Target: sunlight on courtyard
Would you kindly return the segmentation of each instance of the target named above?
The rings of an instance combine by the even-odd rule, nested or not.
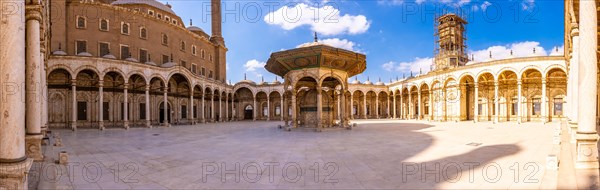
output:
[[[55,186],[59,189],[82,189],[86,188],[119,189],[279,189],[301,188],[306,189],[371,189],[375,188],[436,189],[538,189],[549,183],[556,183],[555,179],[547,178],[545,166],[546,157],[552,150],[552,131],[559,123],[540,124],[536,123],[518,124],[504,123],[500,124],[464,122],[433,123],[391,120],[357,120],[357,126],[351,130],[342,129],[328,130],[320,133],[298,130],[289,132],[278,128],[279,122],[239,122],[151,129],[133,128],[129,130],[120,129],[71,131],[59,130],[52,131],[60,133],[64,147],[51,147],[48,152],[66,151],[69,155],[69,166],[45,167],[42,175],[56,173],[53,177],[41,176],[40,188]]]

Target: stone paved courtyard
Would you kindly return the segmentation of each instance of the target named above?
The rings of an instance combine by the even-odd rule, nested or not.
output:
[[[64,130],[53,130],[60,133],[64,147],[49,147],[45,155],[51,155],[63,150],[69,153],[69,167],[55,167],[45,166],[41,179],[40,188],[79,189],[256,189],[367,189],[379,188],[396,189],[525,189],[553,188],[556,184],[555,171],[546,171],[546,158],[552,149],[552,131],[559,123],[542,124],[538,123],[503,123],[499,124],[463,122],[455,123],[420,123],[409,121],[387,120],[363,121],[357,120],[358,126],[352,130],[336,130],[321,132],[295,131],[287,132],[277,128],[280,122],[242,122],[207,124],[192,126],[176,126],[169,128],[156,127],[151,129],[133,128],[129,130],[119,129],[109,129],[102,131],[91,129],[81,129],[75,132]],[[55,177],[49,177],[53,171],[57,171]]]

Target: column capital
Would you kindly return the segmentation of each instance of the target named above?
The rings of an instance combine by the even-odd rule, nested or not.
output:
[[[146,85],[145,87],[145,91],[149,91],[150,89],[150,85]]]
[[[542,84],[546,84],[547,81],[545,77],[541,77],[543,78],[540,80],[542,80]]]
[[[77,80],[75,79],[71,79],[71,86],[76,86],[77,82]]]
[[[104,81],[103,80],[99,80],[98,82],[98,86],[101,87],[105,86],[104,85]]]
[[[124,88],[126,91],[129,87],[129,83],[124,83]]]
[[[39,22],[42,22],[42,6],[40,5],[26,5],[25,8],[25,13],[26,21],[33,20],[35,20]]]

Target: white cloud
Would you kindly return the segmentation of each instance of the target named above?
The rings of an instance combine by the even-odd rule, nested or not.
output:
[[[404,0],[377,0],[378,4],[383,5],[400,5],[404,3]],[[416,1],[421,1],[421,2],[425,0],[418,0]]]
[[[244,66],[246,69],[246,71],[256,71],[257,67],[258,69],[265,68],[263,67],[267,64],[265,62],[261,62],[255,59],[248,61],[247,62]]]
[[[486,11],[487,7],[488,7],[493,4],[487,1],[484,1],[480,6],[480,8],[484,11]]]
[[[332,38],[328,39],[319,40],[319,42],[324,44],[332,46],[337,48],[346,49],[346,50],[360,52],[360,51],[355,49],[356,44],[353,42],[346,39]],[[309,44],[311,43],[306,43],[296,46],[298,47]]]
[[[511,57],[511,50],[513,57],[526,57],[534,55],[533,50],[535,49],[536,53],[534,54],[537,56],[545,56],[549,53],[542,47],[541,47],[539,42],[531,41],[526,41],[524,42],[520,42],[504,45],[492,46],[482,50],[469,51],[469,59],[474,55],[475,62],[479,62],[489,60],[490,51],[492,55],[492,59],[502,59]]]
[[[389,62],[382,65],[382,68],[387,71],[396,71],[404,73],[408,73],[412,71],[414,75],[418,74],[422,71],[423,74],[429,72],[434,59],[432,58],[420,58],[418,57],[413,60],[409,62]]]
[[[364,33],[370,28],[370,23],[364,15],[341,15],[339,10],[332,6],[314,7],[304,3],[300,3],[294,6],[284,6],[277,10],[268,14],[264,17],[264,21],[268,24],[273,25],[277,25],[286,30],[291,30],[305,25],[310,26],[310,29],[323,35],[354,34],[359,34]]]
[[[534,8],[535,6],[535,0],[524,0],[521,2],[521,6],[523,10],[529,10]]]
[[[457,4],[460,6],[463,6],[461,5],[467,4],[471,2],[471,0],[459,0]]]

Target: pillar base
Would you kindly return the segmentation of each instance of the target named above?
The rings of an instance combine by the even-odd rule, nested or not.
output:
[[[127,121],[124,122],[124,127],[125,129],[129,129],[129,122]]]
[[[578,124],[576,123],[569,123],[570,142],[570,143],[575,144],[577,142],[576,138],[576,134],[578,126]]]
[[[27,175],[32,165],[33,160],[29,158],[25,159],[25,160],[14,163],[0,163],[0,187],[8,189],[28,189],[28,180]]]
[[[42,161],[44,157],[42,153],[41,140],[42,142],[43,135],[41,134],[26,134],[25,139],[26,154],[27,156],[35,161]]]
[[[147,128],[152,128],[151,122],[150,121],[146,121],[146,124],[145,124]]]
[[[577,142],[576,147],[577,153],[575,167],[578,169],[599,169],[598,154],[598,148],[597,144],[598,140],[598,133],[583,133],[577,132],[576,137]]]
[[[71,126],[72,131],[76,131],[77,127],[77,126],[76,122],[72,122],[70,128]]]
[[[99,130],[105,130],[104,122],[100,121],[99,124]]]

